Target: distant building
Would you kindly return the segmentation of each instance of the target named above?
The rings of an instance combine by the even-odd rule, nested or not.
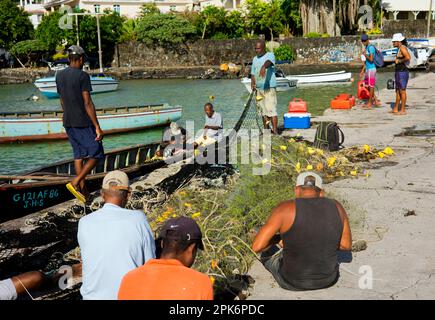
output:
[[[42,7],[43,0],[20,0],[19,3],[19,7],[23,8],[29,15],[29,18],[35,28],[38,26],[42,19],[45,13],[45,10],[43,6]]]
[[[382,0],[381,3],[382,8],[388,13],[384,16],[390,20],[414,20],[427,19],[428,17],[430,5],[430,0]],[[435,20],[435,0],[432,0],[432,20]]]
[[[228,10],[232,10],[241,8],[241,4],[243,0],[170,0],[97,0],[39,0],[47,12],[58,10],[62,6],[67,5],[71,7],[77,7],[91,12],[102,13],[104,10],[109,9],[129,18],[135,18],[139,15],[141,6],[147,3],[154,3],[162,13],[192,11],[200,11],[210,4],[219,7],[223,7]]]

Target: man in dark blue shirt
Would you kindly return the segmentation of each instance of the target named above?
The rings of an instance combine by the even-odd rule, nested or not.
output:
[[[69,183],[66,186],[71,193],[80,201],[85,202],[89,194],[86,188],[85,179],[88,174],[96,165],[99,159],[104,157],[104,152],[102,142],[103,136],[103,132],[100,127],[96,114],[95,107],[92,101],[90,94],[92,90],[90,76],[82,70],[84,62],[85,54],[84,50],[80,46],[73,45],[68,49],[70,66],[67,68],[57,73],[56,78],[57,89],[63,111],[63,124],[73,149],[75,170],[77,176]]]

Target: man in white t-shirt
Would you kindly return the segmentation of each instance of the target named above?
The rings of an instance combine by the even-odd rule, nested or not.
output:
[[[206,103],[204,106],[204,110],[206,114],[205,121],[204,129],[203,133],[201,137],[195,140],[194,147],[196,148],[199,146],[206,146],[222,140],[222,127],[223,129],[222,119],[221,115],[217,112],[214,111],[214,106],[210,103]]]
[[[78,230],[78,240],[81,251],[82,263],[82,275],[83,283],[80,291],[84,300],[116,300],[121,280],[126,273],[142,265],[150,259],[155,257],[155,243],[152,232],[145,215],[142,211],[125,209],[130,192],[128,175],[121,171],[111,171],[104,177],[102,188],[102,194],[105,204],[102,208],[80,219]]]

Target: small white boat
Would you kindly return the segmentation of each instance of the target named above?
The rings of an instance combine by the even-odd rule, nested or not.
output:
[[[413,42],[412,45],[407,46],[415,56],[417,60],[417,67],[412,69],[429,68],[429,60],[431,56],[435,53],[435,47],[429,46],[419,43]],[[389,64],[394,63],[398,50],[397,48],[390,48],[392,49],[383,50],[382,53],[384,57],[384,63]]]
[[[275,72],[276,80],[277,83],[276,90],[278,92],[286,91],[296,87],[297,83],[297,80],[291,80],[286,78],[284,74],[281,70],[279,70]],[[251,87],[251,79],[247,77],[243,77],[241,81],[245,86],[245,87],[248,91],[250,94],[252,92]]]
[[[352,76],[351,72],[339,71],[338,72],[320,73],[314,74],[292,75],[285,77],[289,80],[297,80],[297,86],[317,85],[346,84],[350,84],[351,82]]]
[[[113,78],[108,76],[100,75],[91,75],[92,94],[97,93],[109,92],[117,90],[119,82]],[[56,84],[55,77],[47,77],[45,78],[37,79],[34,84],[40,90],[42,94],[48,98],[57,98],[58,96]]]

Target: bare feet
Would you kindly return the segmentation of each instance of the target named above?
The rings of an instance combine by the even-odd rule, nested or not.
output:
[[[362,106],[362,108],[367,109],[371,109],[372,107],[372,105],[370,104],[366,104]]]

